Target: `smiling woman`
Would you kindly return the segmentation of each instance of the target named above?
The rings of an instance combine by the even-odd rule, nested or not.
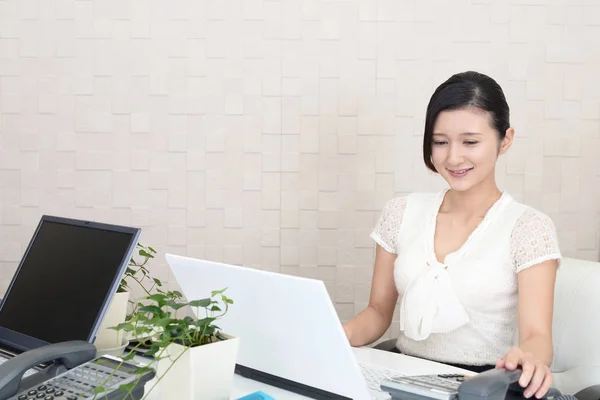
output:
[[[450,187],[438,193],[417,193],[393,199],[387,203],[371,236],[378,243],[369,306],[344,326],[349,341],[354,347],[377,341],[390,326],[396,302],[400,298],[400,335],[396,344],[396,351],[477,371],[498,367],[512,369],[522,366],[523,372],[520,381],[526,397],[540,397],[548,391],[553,378],[548,368],[552,360],[552,340],[551,333],[554,284],[560,251],[553,223],[548,216],[515,200],[509,193],[500,191],[495,180],[495,170],[498,157],[506,153],[512,144],[515,132],[510,126],[509,108],[502,89],[492,78],[477,72],[455,74],[438,87],[431,97],[427,110],[423,146],[423,154],[426,167],[442,176]]]
[[[464,191],[479,183],[488,182],[488,175],[495,171],[495,166],[498,155],[504,154],[511,145],[514,135],[514,130],[510,128],[504,131],[504,135],[499,135],[497,130],[490,124],[490,116],[474,108],[470,107],[465,109],[455,110],[444,110],[437,115],[434,132],[428,133],[429,139],[426,165],[431,164],[430,169],[441,174],[454,190]]]

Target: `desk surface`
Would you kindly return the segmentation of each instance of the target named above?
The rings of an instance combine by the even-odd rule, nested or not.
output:
[[[399,354],[362,347],[353,349],[359,363],[364,364],[377,366],[394,370],[407,375],[447,373],[471,373],[470,371],[462,370],[447,365]],[[233,380],[232,391],[230,399],[235,400],[241,397],[257,391],[262,391],[279,400],[292,400],[309,399],[309,398],[262,383],[245,378],[236,374]]]
[[[463,370],[443,364],[395,353],[377,350],[366,347],[360,348],[352,348],[359,363],[374,366],[395,370],[406,375],[449,373],[472,373],[469,371]],[[258,391],[262,391],[278,400],[303,400],[309,398],[269,385],[234,374],[231,393],[230,400],[236,400],[244,396]],[[147,400],[156,400],[156,391],[149,395]]]

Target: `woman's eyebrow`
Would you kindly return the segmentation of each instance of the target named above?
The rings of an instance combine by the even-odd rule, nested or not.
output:
[[[482,134],[478,132],[477,132],[464,132],[459,135],[464,136],[477,136]],[[441,132],[436,132],[431,135],[435,136],[447,136],[445,133]]]

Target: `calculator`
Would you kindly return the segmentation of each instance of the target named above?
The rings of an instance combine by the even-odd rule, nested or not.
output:
[[[118,400],[126,398],[142,399],[144,392],[144,384],[155,376],[155,370],[149,370],[144,373],[137,373],[139,366],[107,356],[100,356],[41,383],[35,387],[24,390],[9,399],[12,400]],[[131,384],[135,385],[130,396],[127,391],[120,390],[121,385]],[[105,391],[98,393],[94,392],[95,387],[102,387]]]
[[[386,379],[381,382],[381,389],[385,392],[389,392],[393,399],[414,400],[430,399],[445,400],[453,400],[458,399],[458,391],[459,387],[463,382],[472,376],[461,374],[439,374],[435,375],[404,376],[399,376]]]

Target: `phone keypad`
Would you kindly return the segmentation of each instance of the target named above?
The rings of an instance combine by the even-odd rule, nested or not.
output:
[[[117,388],[132,376],[123,372],[99,365],[88,363],[80,366],[44,383],[35,389],[31,389],[18,395],[15,399],[20,400],[82,400],[88,398],[93,398],[95,387],[103,387],[105,391],[110,391]]]
[[[408,379],[415,383],[425,385],[423,386],[435,387],[439,389],[448,389],[452,391],[457,391],[460,385],[466,378],[464,375],[456,374],[441,374],[437,375],[428,375],[418,376],[404,377],[404,379]]]

